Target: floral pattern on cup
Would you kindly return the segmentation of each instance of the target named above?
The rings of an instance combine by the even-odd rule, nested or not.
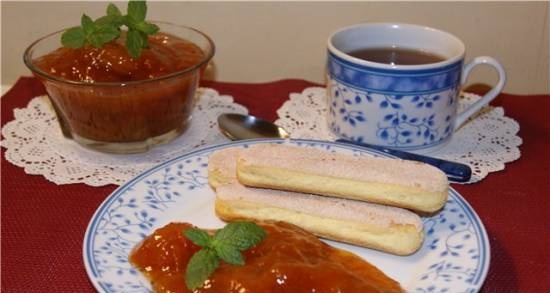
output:
[[[332,78],[328,90],[332,98],[329,105],[329,127],[338,136],[358,142],[365,142],[401,148],[412,149],[418,146],[424,147],[438,144],[447,140],[450,136],[454,127],[453,123],[456,109],[456,101],[458,85],[446,90],[430,94],[403,94],[399,93],[389,94],[360,90],[346,85]]]

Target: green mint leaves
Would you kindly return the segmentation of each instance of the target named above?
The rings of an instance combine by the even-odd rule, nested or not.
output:
[[[193,255],[191,259],[189,260],[186,271],[185,280],[186,285],[190,290],[194,290],[199,287],[203,286],[204,282],[216,269],[219,265],[219,259],[214,251],[210,249],[204,248]]]
[[[127,17],[131,18],[133,21],[140,22],[145,20],[147,9],[146,5],[144,1],[131,1],[128,3],[127,12],[128,13]]]
[[[185,231],[183,235],[197,245],[203,248],[193,255],[188,263],[185,278],[186,286],[191,290],[201,287],[206,279],[212,274],[219,265],[220,260],[233,265],[244,265],[245,263],[241,252],[254,246],[261,242],[268,235],[264,229],[252,222],[234,222],[226,225],[224,228],[217,231],[214,236],[211,236],[203,230],[194,228]]]
[[[120,37],[120,26],[125,25],[128,29],[125,44],[130,55],[134,58],[139,58],[142,49],[148,47],[148,35],[156,34],[160,28],[156,25],[145,21],[145,17],[147,12],[147,7],[145,1],[129,1],[127,11],[127,15],[122,15],[121,11],[112,3],[107,6],[106,15],[99,18],[94,21],[84,13],[81,19],[81,26],[69,29],[62,34],[61,41],[62,45],[71,48],[79,48],[88,44],[98,48],[111,41]]]
[[[80,27],[74,27],[69,29],[62,34],[61,43],[62,41],[63,46],[71,48],[79,48],[85,45],[86,41],[86,36],[82,28]]]
[[[160,29],[154,24],[146,22],[145,18],[147,11],[147,7],[145,1],[131,1],[128,3],[127,14],[124,18],[124,23],[128,28],[128,32],[126,42],[126,46],[130,55],[135,58],[140,55],[142,48],[148,47],[148,35],[156,34]]]
[[[81,27],[74,27],[64,32],[62,35],[61,41],[64,46],[72,48],[79,48],[87,44],[89,44],[97,48],[101,47],[106,43],[112,41],[120,36],[120,31],[114,19],[105,17],[100,18],[94,22],[90,17],[85,14],[83,14],[81,18]]]
[[[107,8],[107,12],[106,10],[107,15],[99,18],[95,21],[96,24],[103,25],[111,25],[117,28],[124,24],[124,20],[123,16],[118,8],[114,4],[110,3]]]

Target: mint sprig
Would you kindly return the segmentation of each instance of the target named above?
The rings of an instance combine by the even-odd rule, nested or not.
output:
[[[148,36],[155,34],[159,31],[159,27],[145,20],[147,9],[145,1],[129,1],[126,15],[122,15],[121,11],[115,5],[111,3],[107,6],[106,15],[99,18],[94,21],[84,13],[81,18],[81,26],[70,28],[62,34],[61,41],[62,45],[71,48],[78,48],[89,45],[100,48],[105,44],[114,40],[121,36],[121,26],[125,25],[128,30],[125,44],[127,48],[129,55],[134,58],[139,58],[142,49],[148,47]]]
[[[81,18],[81,26],[72,28],[63,33],[61,41],[64,46],[72,48],[78,48],[84,46],[85,44],[89,44],[95,47],[100,47],[105,43],[112,41],[120,35],[120,31],[110,23],[95,23],[90,17],[85,14],[83,14]]]
[[[145,21],[147,11],[147,7],[145,1],[131,1],[128,3],[127,14],[124,18],[124,23],[128,28],[128,32],[126,42],[126,46],[130,55],[135,58],[140,55],[141,49],[148,47],[148,35],[156,34],[159,30],[157,25]]]
[[[233,265],[244,265],[245,262],[241,252],[250,248],[258,244],[267,236],[267,232],[262,228],[254,223],[250,222],[234,222],[226,225],[224,228],[219,230],[212,236],[200,229],[195,228],[189,229],[184,232],[184,236],[202,248],[191,257],[187,266],[185,277],[186,286],[191,290],[201,287],[206,279],[214,272],[219,265],[220,260]]]
[[[118,28],[124,24],[124,20],[123,16],[118,8],[118,7],[111,3],[107,6],[106,15],[101,17],[96,20],[95,23],[101,25],[106,24],[110,24]]]

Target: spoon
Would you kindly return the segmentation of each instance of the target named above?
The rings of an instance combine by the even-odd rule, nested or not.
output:
[[[289,138],[288,132],[271,122],[249,115],[236,114],[233,113],[229,114],[221,114],[218,118],[218,124],[220,129],[223,134],[232,140],[236,140],[258,138]],[[394,156],[403,159],[417,161],[429,164],[436,167],[445,172],[449,180],[456,182],[466,182],[470,180],[471,174],[471,168],[467,165],[459,163],[426,156],[388,148],[364,143],[360,143],[342,139],[338,139],[337,142],[356,145],[364,148],[377,150]]]
[[[222,114],[218,117],[218,124],[221,131],[224,135],[232,140],[238,140],[258,138],[289,138],[289,134],[282,128],[276,125],[275,124],[251,115],[246,115],[230,113]]]

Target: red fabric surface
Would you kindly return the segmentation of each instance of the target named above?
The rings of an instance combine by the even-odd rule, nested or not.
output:
[[[506,115],[517,120],[521,126],[520,135],[524,142],[520,148],[522,155],[518,161],[507,164],[504,171],[491,174],[481,182],[470,185],[453,185],[476,210],[486,227],[491,242],[491,266],[482,292],[550,292],[550,280],[547,269],[550,265],[550,233],[547,224],[550,207],[550,120],[546,117],[550,104],[550,95],[524,96],[501,94],[492,104],[504,107]],[[2,148],[1,176],[1,290],[5,292],[94,292],[93,288],[87,277],[82,260],[82,242],[87,225],[97,207],[116,187],[112,185],[98,188],[80,184],[58,186],[39,176],[26,174],[22,169],[7,162]],[[274,120],[277,116],[275,112],[292,92],[301,92],[304,88],[316,85],[302,80],[282,80],[263,84],[244,84],[213,82],[204,82],[203,86],[211,87],[223,94],[232,95],[238,103],[245,105],[252,114]],[[31,98],[45,92],[34,78],[22,78],[1,100],[2,125],[13,119],[13,108],[25,107]]]

